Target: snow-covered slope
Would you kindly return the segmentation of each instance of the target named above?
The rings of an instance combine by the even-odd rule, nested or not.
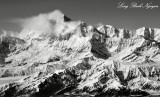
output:
[[[4,34],[1,38],[0,49],[0,60],[1,64],[0,71],[0,77],[21,76],[28,76],[18,81],[4,84],[0,86],[0,97],[30,96],[32,97],[60,95],[66,94],[73,95],[79,94],[83,95],[94,95],[100,97],[106,95],[123,95],[127,96],[132,95],[149,95],[149,93],[159,93],[160,87],[159,77],[160,69],[160,63],[159,61],[160,57],[160,53],[159,46],[160,48],[159,38],[160,29],[156,28],[145,28],[147,27],[140,28],[134,32],[124,29],[118,29],[112,26],[108,25],[104,25],[97,28],[80,21],[74,21],[67,17],[61,12],[58,10],[54,11],[54,12],[46,14],[42,14],[37,17],[30,18],[31,23],[30,23],[24,24],[25,28],[16,37],[12,37]]]

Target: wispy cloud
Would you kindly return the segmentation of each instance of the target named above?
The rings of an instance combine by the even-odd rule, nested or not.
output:
[[[20,19],[13,19],[12,22],[16,23],[20,26],[21,26],[23,30],[26,29],[28,29],[36,31],[42,31],[46,32],[50,31],[48,32],[52,31],[52,28],[54,24],[52,21],[53,20],[59,20],[54,18],[60,18],[60,14],[61,15],[63,14],[58,10],[55,11],[49,13],[39,14],[38,16],[34,16],[26,18]]]
[[[33,31],[38,32],[53,32],[53,30],[56,24],[56,22],[62,22],[64,18],[63,19],[64,15],[61,11],[57,10],[54,11],[49,13],[47,13],[39,14],[38,16],[34,16],[26,18],[23,18],[13,19],[10,21],[16,24],[22,28],[22,32],[21,30],[20,34],[24,34],[25,32],[25,34],[30,31],[35,32]]]

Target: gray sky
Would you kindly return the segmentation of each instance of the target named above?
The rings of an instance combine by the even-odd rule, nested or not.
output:
[[[64,14],[74,20],[81,20],[89,24],[94,25],[100,23],[112,25],[118,28],[125,28],[133,30],[133,29],[137,29],[144,26],[148,27],[159,28],[160,28],[160,0],[0,0],[0,30],[4,29],[7,30],[20,31],[20,27],[16,24],[12,22],[11,21],[18,18],[25,18],[37,15],[40,13],[45,13],[50,12],[56,9],[57,9],[61,10]],[[152,5],[158,5],[159,7],[154,9],[136,8],[127,8],[129,9],[117,8],[119,2],[123,2],[129,5],[133,2],[137,2],[139,4],[144,3],[144,4],[152,2]]]

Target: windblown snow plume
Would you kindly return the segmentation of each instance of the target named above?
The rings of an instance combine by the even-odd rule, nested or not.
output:
[[[68,23],[66,22],[71,21],[71,19],[65,16],[61,11],[57,10],[54,11],[49,13],[39,14],[38,16],[34,16],[29,18],[21,19],[15,19],[14,21],[18,23],[22,28],[22,30],[19,35],[19,37],[23,39],[26,38],[30,37],[33,36],[31,37],[47,36],[52,36],[56,37],[59,36],[60,33],[61,35],[64,30],[68,30],[67,28],[75,29],[75,28],[80,22],[81,21],[77,22],[73,22],[75,21]]]

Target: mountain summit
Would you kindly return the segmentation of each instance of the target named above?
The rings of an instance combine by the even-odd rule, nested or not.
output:
[[[96,28],[81,21],[74,21],[66,16],[59,10],[52,11],[54,12],[43,14],[38,15],[40,16],[29,18],[24,20],[20,20],[23,27],[23,30],[15,37],[7,35],[2,35],[0,43],[0,74],[1,78],[6,78],[24,76],[24,78],[14,81],[0,85],[0,97],[19,97],[23,96],[36,97],[51,97],[57,95],[70,95],[93,96],[97,97],[110,96],[124,96],[139,95],[144,96],[152,94],[158,94],[160,90],[160,81],[159,83],[160,75],[160,68],[159,64],[160,56],[160,33],[160,29],[156,28],[148,28],[144,27],[140,28],[134,32],[126,29],[118,29],[112,26],[108,25],[102,25]]]

